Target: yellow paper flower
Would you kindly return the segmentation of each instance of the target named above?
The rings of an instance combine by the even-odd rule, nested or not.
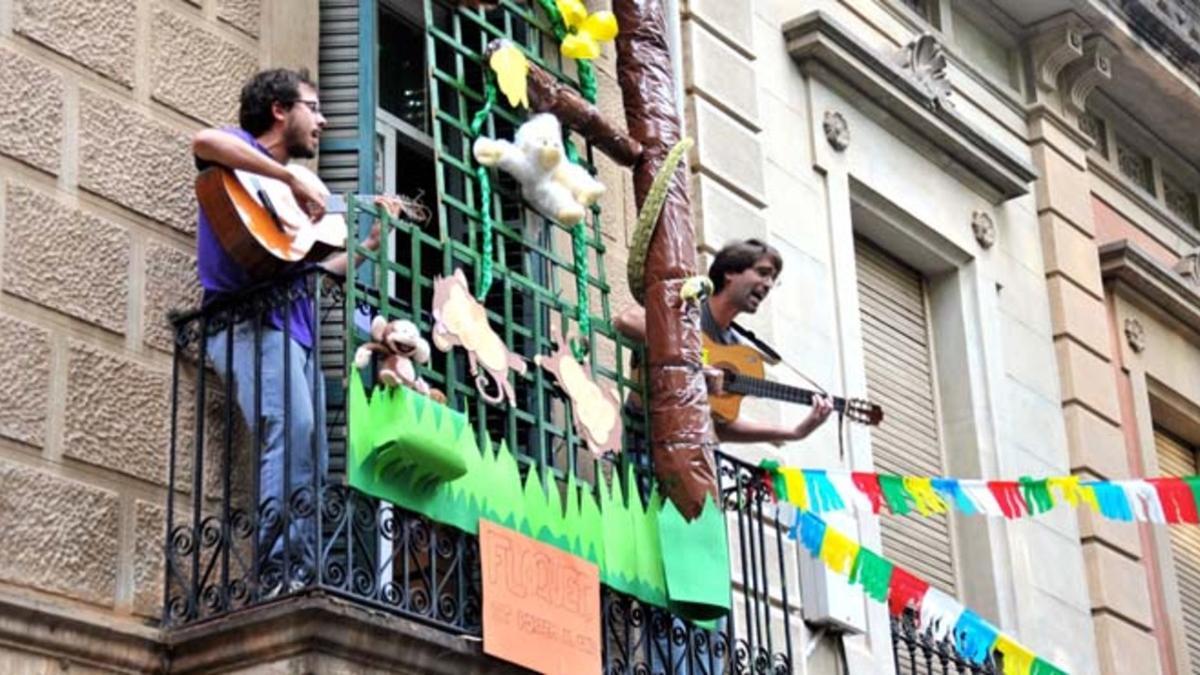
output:
[[[586,19],[588,15],[587,9],[582,0],[556,0],[556,4],[565,24],[569,30],[576,30]]]
[[[510,44],[506,44],[493,53],[489,60],[489,64],[497,76],[497,83],[501,92],[506,96],[510,106],[515,108],[519,105],[529,108],[527,85],[527,77],[529,69],[528,61],[521,50]]]
[[[618,33],[619,29],[615,15],[610,11],[602,11],[590,14],[581,0],[556,0],[557,7],[570,34],[564,37],[560,49],[562,54],[568,58],[588,60],[598,58],[601,52],[600,43],[612,41]]]

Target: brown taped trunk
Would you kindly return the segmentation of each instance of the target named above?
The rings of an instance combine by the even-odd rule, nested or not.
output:
[[[645,300],[652,452],[656,475],[663,491],[688,520],[698,516],[708,495],[718,498],[712,452],[714,444],[705,383],[701,370],[701,345],[698,308],[681,301],[679,293],[683,280],[695,274],[695,247],[685,172],[681,167],[672,178],[667,198],[649,246],[645,268]],[[642,144],[644,150],[634,169],[635,195],[639,210],[670,148],[680,139],[681,126],[675,105],[675,89],[662,0],[614,0],[613,7],[621,30],[616,40],[619,85],[622,91],[629,135]]]

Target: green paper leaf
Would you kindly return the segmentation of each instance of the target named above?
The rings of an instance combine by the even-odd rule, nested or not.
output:
[[[730,563],[723,513],[709,495],[706,500],[700,515],[689,524],[668,499],[658,516],[660,542],[670,607],[675,613],[686,618],[706,620],[718,618],[728,613],[731,599]]]

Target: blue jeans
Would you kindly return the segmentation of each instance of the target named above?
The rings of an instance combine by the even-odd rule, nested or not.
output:
[[[238,405],[252,434],[255,430],[253,418],[257,399],[263,441],[259,458],[259,505],[256,519],[260,576],[266,587],[290,578],[307,583],[315,579],[316,547],[316,508],[319,483],[327,473],[328,453],[324,423],[324,377],[319,368],[318,355],[278,330],[263,326],[260,333],[261,397],[256,389],[255,366],[256,338],[252,321],[234,325],[232,336],[232,379]],[[220,377],[228,378],[228,331],[224,330],[207,338],[207,352]],[[285,551],[284,520],[288,521]],[[285,379],[287,392],[285,413]]]

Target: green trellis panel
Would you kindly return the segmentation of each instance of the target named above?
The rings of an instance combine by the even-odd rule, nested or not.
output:
[[[534,355],[551,353],[550,326],[555,320],[565,333],[575,312],[575,280],[570,229],[544,218],[522,203],[517,184],[501,173],[493,173],[493,203],[480,205],[469,131],[470,118],[483,106],[483,50],[492,39],[505,38],[520,46],[531,60],[576,88],[572,62],[560,56],[548,22],[539,10],[507,0],[494,11],[454,10],[437,0],[424,0],[426,51],[437,191],[433,222],[422,226],[403,220],[385,219],[384,241],[393,242],[383,260],[368,253],[371,282],[347,293],[347,311],[360,304],[369,306],[371,313],[414,320],[426,335],[430,332],[433,279],[461,267],[474,287],[480,268],[479,216],[481,208],[490,208],[494,222],[494,281],[485,303],[492,324],[511,350],[529,361],[527,375],[512,374],[518,399],[516,407],[487,405],[478,395],[461,349],[444,355],[436,350],[425,377],[447,393],[452,407],[467,412],[479,434],[506,442],[523,465],[546,467],[561,480],[571,473],[588,484],[602,467],[593,461],[571,424],[570,404],[556,389],[551,377],[533,364]],[[631,380],[624,363],[635,346],[616,335],[612,325],[600,212],[597,208],[587,220],[588,280],[591,333],[585,336],[594,347],[588,357],[595,377],[616,384],[622,399],[631,390],[643,391],[643,383]],[[496,104],[483,130],[489,136],[510,138],[528,112]],[[593,150],[576,137],[584,163],[592,166]],[[348,329],[347,359],[362,340]],[[626,421],[633,433],[644,433],[645,419]]]

